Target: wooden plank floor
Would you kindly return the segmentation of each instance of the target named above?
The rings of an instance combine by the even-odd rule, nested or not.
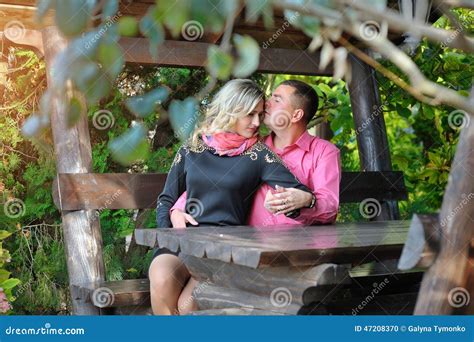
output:
[[[241,226],[233,227],[204,227],[180,229],[136,229],[136,239],[138,244],[154,247],[165,247],[173,251],[180,251],[186,254],[202,258],[214,259],[254,268],[273,266],[301,266],[316,265],[324,263],[362,263],[391,258],[398,259],[407,237],[410,221],[382,221],[384,222],[340,223],[333,225],[311,226],[278,226],[256,227]]]

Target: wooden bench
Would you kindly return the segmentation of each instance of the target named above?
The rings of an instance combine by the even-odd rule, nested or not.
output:
[[[155,209],[157,197],[162,190],[166,179],[166,174],[58,174],[53,184],[53,196],[56,206],[63,211],[114,209]],[[376,200],[381,204],[390,201],[407,200],[407,194],[404,184],[402,172],[342,172],[340,203],[351,203],[360,202],[369,198]],[[149,302],[148,280],[142,279],[133,281],[128,280],[90,284],[73,284],[71,291],[75,299],[92,302],[102,308],[123,308],[136,305],[147,306]],[[343,225],[328,226],[342,236],[347,236],[342,229],[349,226],[353,232],[363,228],[369,235],[378,231],[383,227],[390,227],[385,233],[391,238],[397,236],[397,243],[384,249],[383,260],[387,260],[387,256],[393,259],[398,259],[405,238],[408,230],[407,222],[397,226],[397,231],[390,232],[399,222],[391,226],[384,226],[384,223],[375,223],[371,226]],[[156,229],[138,229],[136,233],[137,243],[150,246],[156,246],[158,233]],[[331,262],[351,263],[354,249],[346,246],[345,257],[341,259],[331,259]],[[111,297],[113,299],[96,301],[100,289],[108,289],[105,298]],[[256,257],[246,256],[248,264],[240,265],[244,267],[253,267],[257,261]],[[244,231],[249,227],[238,228],[230,226],[231,232]],[[355,271],[351,268],[344,268],[344,272]],[[366,263],[373,258],[365,258]],[[219,261],[228,263],[228,259]],[[377,256],[380,248],[373,255]],[[169,230],[159,230],[164,232]]]

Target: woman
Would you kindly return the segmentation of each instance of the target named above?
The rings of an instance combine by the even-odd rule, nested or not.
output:
[[[158,227],[171,227],[169,211],[182,193],[186,190],[188,200],[198,204],[199,226],[244,225],[251,207],[255,190],[264,182],[273,187],[280,186],[291,188],[298,188],[308,192],[312,192],[297,180],[274,153],[258,140],[258,129],[264,113],[264,104],[263,93],[252,80],[237,79],[228,82],[217,94],[209,106],[204,120],[196,130],[189,142],[184,144],[177,153],[170,170],[163,191],[158,198],[157,217]],[[181,314],[197,309],[191,295],[196,283],[176,254],[164,249],[158,249],[149,271],[152,307],[155,314]]]

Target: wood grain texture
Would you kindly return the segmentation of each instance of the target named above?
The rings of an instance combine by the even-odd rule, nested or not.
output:
[[[468,275],[472,270],[470,254],[474,231],[473,227],[474,209],[474,183],[473,179],[474,171],[474,120],[467,120],[467,125],[462,129],[452,166],[439,217],[441,230],[440,251],[434,263],[425,274],[416,306],[415,314],[424,315],[443,315],[452,313],[456,306],[459,294],[463,291],[472,292],[472,278]],[[466,295],[460,294],[468,300]]]
[[[53,197],[55,205],[60,209],[65,210],[98,209],[144,209],[155,208],[158,195],[162,192],[166,179],[166,174],[132,174],[126,173],[104,174],[87,173],[81,174],[75,174],[59,173],[53,183]],[[372,197],[380,202],[390,200],[407,200],[407,193],[404,183],[402,172],[342,172],[340,188],[340,203],[359,202]]]
[[[201,258],[207,258],[229,262],[229,252],[231,263],[254,268],[285,266],[308,266],[326,263],[362,263],[380,259],[397,259],[400,255],[408,233],[409,221],[385,221],[380,222],[351,223],[319,226],[283,226],[249,227],[245,226],[231,227],[204,227],[181,229],[151,229],[136,230],[137,243],[163,247]]]
[[[62,226],[64,234],[66,257],[70,286],[88,283],[103,281],[105,272],[102,254],[102,240],[99,222],[91,210],[81,210],[77,211],[62,211]],[[67,128],[67,114],[63,111],[64,106],[59,106],[57,99],[54,99],[54,109],[51,114],[51,120],[57,171],[59,173],[89,173],[92,168],[92,159],[87,117],[82,116],[73,128]],[[55,27],[49,27],[43,30],[42,35],[45,48],[45,54],[47,77],[48,82],[52,77],[52,62],[56,55],[65,48],[66,42]],[[90,303],[86,303],[75,299],[76,295],[72,292],[73,314],[99,314],[99,310]]]

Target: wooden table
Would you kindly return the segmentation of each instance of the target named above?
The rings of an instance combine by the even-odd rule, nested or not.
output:
[[[381,274],[395,275],[396,269],[383,261],[398,259],[407,237],[410,221],[385,221],[315,226],[219,227],[206,227],[179,229],[137,229],[135,235],[138,244],[154,247],[165,247],[173,251],[178,251],[191,273],[200,283],[193,293],[201,310],[244,310],[249,311],[262,310],[266,313],[283,314],[303,313],[305,307],[313,303],[324,303],[332,299],[339,289],[346,287],[354,282],[350,272],[354,271],[354,266],[375,261],[385,269]]]

